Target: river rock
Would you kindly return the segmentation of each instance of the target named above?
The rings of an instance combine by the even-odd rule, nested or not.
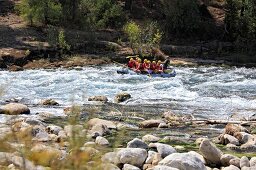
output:
[[[241,149],[242,152],[256,152],[256,145],[253,143],[248,142],[248,143],[241,145],[240,149]]]
[[[200,146],[200,144],[201,144],[203,140],[207,139],[209,138],[205,138],[201,137],[203,138],[197,138],[195,142],[196,145]]]
[[[238,158],[230,154],[225,154],[221,156],[220,160],[222,165],[225,166],[229,166],[230,164],[230,160],[233,159],[238,159]]]
[[[223,154],[218,148],[207,139],[205,139],[205,141],[204,139],[200,145],[199,149],[202,154],[207,161],[207,162],[217,164],[221,164],[220,159]]]
[[[30,156],[37,160],[34,161],[43,162],[44,164],[44,166],[49,166],[51,161],[56,160],[62,157],[63,153],[59,150],[55,148],[41,144],[36,144],[30,151]],[[39,156],[41,155],[45,155],[43,157]]]
[[[188,153],[195,156],[201,160],[205,165],[206,163],[206,162],[203,156],[200,154],[194,151],[189,151]]]
[[[196,156],[192,154],[186,153],[174,153],[164,158],[163,160],[159,162],[159,165],[165,165],[167,166],[176,168],[180,170],[206,170],[206,167],[202,161]]]
[[[238,139],[233,136],[226,134],[222,137],[224,137],[225,143],[226,144],[230,143],[235,145],[238,146],[240,144]]]
[[[23,157],[20,157],[13,154],[12,153],[0,152],[0,164],[3,164],[8,165],[13,164],[14,166],[19,168],[20,169],[37,170],[43,170],[45,169],[41,166],[35,166],[32,162],[28,160]],[[1,165],[0,167],[1,169]]]
[[[244,157],[241,157],[240,162],[240,168],[246,167],[250,167],[250,163],[249,159],[245,156],[242,156]]]
[[[158,153],[160,153],[161,157],[164,158],[169,155],[173,153],[176,153],[176,150],[171,146],[166,144],[158,143],[150,143],[149,146],[151,148],[157,148]]]
[[[240,125],[232,124],[231,125],[230,123],[226,125],[224,132],[224,134],[228,134],[232,136],[237,132],[248,132],[248,130]]]
[[[42,142],[47,142],[52,140],[48,133],[44,131],[40,131],[40,132],[36,134],[36,136],[31,140],[35,141]]]
[[[147,142],[156,142],[160,140],[160,138],[153,135],[148,134],[142,137],[142,141]]]
[[[169,125],[167,123],[163,122],[164,123],[160,123],[158,126],[158,128],[169,128]]]
[[[148,151],[148,156],[145,162],[147,164],[151,164],[153,161],[154,155],[158,153],[154,151]]]
[[[54,125],[50,125],[46,127],[46,131],[50,134],[53,134],[58,135],[58,134],[62,129],[63,131],[62,127]]]
[[[233,165],[239,168],[240,168],[240,158],[233,158],[235,159],[231,159],[229,162],[229,165]]]
[[[183,146],[181,146],[177,145],[173,148],[177,151],[179,152],[183,152],[187,149]]]
[[[0,114],[14,115],[25,114],[30,114],[30,112],[29,108],[25,105],[18,103],[10,103],[5,105],[0,107]]]
[[[100,136],[97,136],[95,142],[96,144],[101,145],[109,145],[109,141],[105,138]]]
[[[101,157],[101,161],[104,162],[112,163],[116,165],[118,165],[120,163],[117,157],[117,152],[109,152],[105,154]]]
[[[129,164],[124,164],[124,165],[122,170],[139,170],[141,169],[137,167]]]
[[[79,135],[83,135],[81,133],[83,130],[84,129],[82,125],[66,125],[65,127],[64,125],[64,130],[66,134],[68,137],[72,137],[74,134],[72,133],[78,133]]]
[[[117,130],[128,129],[137,130],[140,128],[138,126],[124,123],[118,123],[117,126]]]
[[[235,151],[241,151],[240,147],[236,146],[237,145],[231,144],[230,143],[226,145],[226,147],[228,150]]]
[[[231,165],[229,166],[222,169],[223,170],[241,170],[239,168],[233,165]]]
[[[255,166],[256,168],[256,157],[252,157],[250,160],[250,167],[254,167]]]
[[[91,130],[90,129],[89,133],[92,138],[96,138],[98,136],[103,136],[111,133],[110,132],[110,131],[107,127],[107,126],[100,124],[96,124],[98,125],[93,126]]]
[[[104,125],[109,129],[115,129],[117,128],[115,123],[114,123],[111,121],[101,119],[97,118],[92,118],[94,119],[90,119],[87,123],[88,128],[91,129],[93,126],[98,125]]]
[[[179,169],[167,166],[163,165],[158,165],[153,167],[148,169],[149,170],[179,170]]]
[[[158,165],[158,163],[164,158],[162,158],[160,153],[156,153],[153,158],[152,163],[152,165]]]
[[[142,169],[145,170],[147,170],[153,167],[153,165],[151,164],[144,164]]]
[[[145,149],[137,148],[122,148],[124,149],[120,149],[117,153],[117,155],[116,155],[120,163],[126,164],[130,164],[138,167],[142,167],[147,157],[147,151]]]
[[[128,93],[120,93],[116,95],[114,99],[114,102],[119,103],[123,102],[131,98],[131,95]]]
[[[88,101],[94,101],[107,102],[108,100],[109,99],[105,96],[92,96],[88,98]]]
[[[233,135],[238,139],[241,144],[244,144],[250,141],[254,140],[255,137],[252,135],[245,132],[238,132]]]
[[[44,99],[46,100],[42,100],[40,103],[41,105],[54,106],[59,105],[59,103],[52,99]]]
[[[136,138],[134,139],[133,140],[128,142],[127,144],[127,148],[137,148],[148,149],[148,145],[140,139]]]
[[[157,120],[153,119],[151,120],[147,120],[143,121],[139,124],[141,128],[149,128],[158,127],[160,123],[166,123],[162,120]]]

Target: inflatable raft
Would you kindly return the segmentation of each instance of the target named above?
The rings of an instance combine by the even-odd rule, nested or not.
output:
[[[139,73],[132,70],[128,68],[124,68],[116,71],[118,72],[116,73],[121,74],[138,74],[147,75],[151,77],[161,77],[166,78],[175,77],[176,75],[176,73],[174,69],[169,69],[166,71],[170,73],[161,73],[157,74],[159,73],[155,74],[157,73],[147,72]]]

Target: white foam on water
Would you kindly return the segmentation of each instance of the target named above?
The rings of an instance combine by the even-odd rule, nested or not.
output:
[[[177,111],[179,108],[184,112],[201,114],[228,115],[236,111],[242,114],[250,113],[256,109],[256,69],[238,68],[205,67],[201,66],[197,68],[180,67],[176,68],[177,76],[173,78],[152,78],[146,75],[128,74],[122,75],[115,72],[121,67],[113,66],[107,66],[105,67],[87,67],[80,70],[68,70],[64,69],[50,70],[29,70],[17,72],[0,71],[0,87],[4,88],[4,95],[1,100],[20,97],[24,98],[32,104],[36,104],[43,99],[47,99],[51,98],[56,100],[63,105],[69,105],[73,103],[81,104],[86,103],[89,96],[100,95],[107,96],[112,102],[115,95],[120,92],[127,92],[132,95],[132,99],[125,103],[132,104],[175,104]]]

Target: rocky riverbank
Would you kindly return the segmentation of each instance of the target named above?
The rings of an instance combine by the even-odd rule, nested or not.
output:
[[[0,113],[4,118],[0,126],[1,136],[0,155],[1,159],[0,164],[0,168],[15,169],[111,169],[136,170],[142,169],[146,170],[173,169],[187,170],[210,169],[220,169],[229,170],[244,169],[256,169],[255,156],[256,142],[255,129],[256,124],[252,121],[248,121],[242,124],[233,124],[222,121],[210,122],[212,121],[199,120],[189,115],[179,115],[171,112],[171,111],[153,116],[146,113],[140,113],[104,110],[100,112],[89,108],[86,106],[75,106],[64,109],[62,117],[51,113],[40,112],[34,115],[30,113],[30,108],[25,105],[17,103],[10,103],[1,106]],[[40,103],[42,105],[52,107],[57,104],[52,100],[47,100]]]

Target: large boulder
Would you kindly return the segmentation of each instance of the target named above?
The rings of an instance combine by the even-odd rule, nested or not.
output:
[[[250,160],[250,167],[256,167],[256,157],[252,157]]]
[[[169,155],[159,162],[159,165],[163,165],[179,169],[180,170],[206,170],[206,167],[202,161],[196,156],[192,154],[188,153],[174,153],[170,155]]]
[[[164,123],[164,121],[162,120],[157,120],[151,119],[153,120],[146,120],[141,122],[140,125],[141,128],[149,128],[158,127],[160,123]]]
[[[218,148],[207,139],[204,139],[201,143],[199,149],[202,154],[207,161],[209,163],[218,164],[222,163],[220,161],[220,159],[223,154]]]
[[[107,102],[108,100],[109,99],[105,96],[92,96],[88,98],[88,101],[94,101]]]
[[[147,164],[152,164],[155,153],[156,154],[158,153],[154,151],[148,151],[148,156],[145,162]]]
[[[7,104],[1,107],[0,110],[0,114],[16,115],[23,114],[30,114],[30,112],[29,108],[25,105],[17,103],[11,103]]]
[[[98,136],[103,136],[111,133],[110,132],[110,131],[107,127],[107,126],[100,124],[96,124],[98,125],[93,126],[91,130],[90,129],[89,133],[92,138],[96,138]]]
[[[101,157],[101,161],[107,163],[111,163],[117,165],[119,164],[119,159],[117,157],[117,152],[109,152],[105,154]]]
[[[171,146],[166,144],[158,143],[150,143],[149,146],[151,148],[156,148],[158,152],[159,154],[160,152],[161,157],[164,158],[169,155],[173,153],[174,153],[178,152]]]
[[[137,148],[123,148],[118,151],[116,156],[119,162],[123,164],[130,164],[138,167],[142,167],[147,157],[147,151],[145,149]]]
[[[148,149],[148,145],[140,139],[136,138],[132,139],[134,140],[128,142],[127,144],[127,148],[137,148]]]
[[[231,159],[229,162],[230,165],[233,165],[239,168],[240,168],[240,158],[233,158],[235,159]]]
[[[189,151],[188,153],[195,156],[201,160],[205,165],[206,163],[206,162],[203,156],[198,153],[194,151]]]
[[[252,135],[245,132],[238,132],[233,135],[238,139],[241,144],[244,144],[250,141],[253,141],[255,137]]]
[[[120,93],[115,96],[114,101],[114,102],[119,103],[123,102],[131,98],[131,95],[128,93],[122,92],[124,93]]]
[[[99,145],[105,146],[110,144],[109,143],[109,142],[106,138],[99,136],[97,137],[96,138],[95,143]]]

